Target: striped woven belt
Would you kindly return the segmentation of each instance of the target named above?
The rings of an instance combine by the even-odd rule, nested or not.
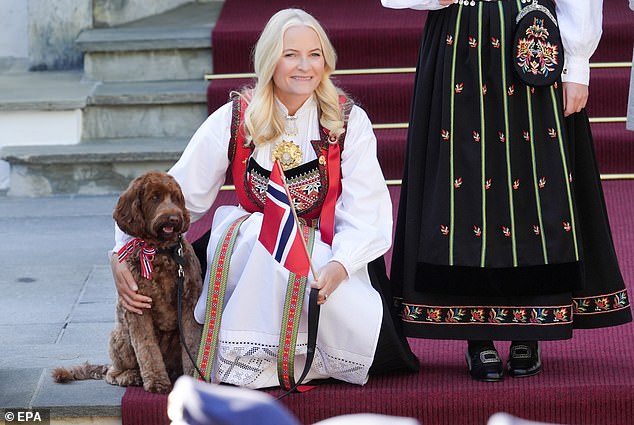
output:
[[[317,229],[319,224],[319,219],[306,219],[298,216],[298,220],[301,225],[306,226],[313,228],[313,229]]]
[[[194,376],[207,382],[213,382],[214,364],[215,360],[225,295],[232,253],[240,226],[250,215],[246,215],[237,219],[229,225],[216,249],[211,265],[208,291],[206,305],[206,316],[197,360],[198,368]],[[197,373],[202,373],[202,377]]]
[[[295,365],[295,354],[297,342],[297,337],[300,326],[300,320],[308,278],[291,272],[288,281],[280,333],[280,337],[277,355],[277,367],[279,383],[285,390],[290,390],[296,383],[294,375]],[[302,231],[309,253],[311,256],[315,237],[315,232],[314,228],[307,226],[303,226]]]

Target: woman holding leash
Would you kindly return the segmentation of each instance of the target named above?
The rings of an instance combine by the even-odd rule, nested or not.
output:
[[[299,375],[306,357],[308,294],[311,286],[318,288],[321,307],[315,358],[306,379],[332,378],[361,385],[367,382],[369,373],[403,369],[417,370],[418,364],[404,338],[400,337],[381,289],[387,287],[382,255],[391,247],[391,201],[376,156],[376,139],[367,115],[331,83],[330,76],[335,68],[336,54],[321,25],[310,15],[299,9],[285,9],[274,15],[264,29],[255,48],[254,61],[257,82],[253,88],[246,88],[210,116],[195,133],[179,161],[169,171],[180,183],[193,221],[203,216],[213,203],[229,168],[232,172],[240,205],[220,207],[215,214],[205,257],[207,268],[203,293],[195,309],[195,318],[205,329],[199,360],[200,371],[212,381],[254,388],[291,385]],[[259,243],[267,184],[275,160],[281,162],[316,271],[317,280],[307,279],[289,272]],[[126,268],[113,258],[112,266],[117,288],[128,309],[139,314],[152,303],[137,294]],[[115,250],[124,244],[127,236],[117,231]]]

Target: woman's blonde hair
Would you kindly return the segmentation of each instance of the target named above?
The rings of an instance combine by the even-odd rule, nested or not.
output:
[[[322,26],[313,16],[300,9],[289,8],[281,10],[272,16],[261,33],[253,54],[253,61],[257,79],[254,89],[243,90],[242,96],[246,98],[248,105],[244,114],[245,133],[247,143],[263,144],[277,140],[284,132],[285,117],[279,115],[274,95],[274,86],[273,77],[277,64],[283,53],[283,38],[287,29],[294,26],[305,26],[313,29],[319,37],[325,64],[323,76],[315,91],[315,95],[320,113],[320,122],[323,127],[329,130],[331,137],[339,137],[344,131],[343,115],[339,103],[339,94],[343,93],[330,81],[330,76],[335,69],[336,61],[336,53]]]

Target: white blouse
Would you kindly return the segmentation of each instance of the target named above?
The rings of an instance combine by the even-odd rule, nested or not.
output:
[[[565,61],[562,82],[573,82],[588,85],[590,73],[589,62],[591,57],[598,45],[602,32],[602,16],[603,0],[556,0],[556,9],[564,50]],[[434,10],[443,8],[449,5],[440,5],[439,0],[381,0],[383,6],[396,9],[409,8],[420,10]]]
[[[391,201],[376,154],[376,140],[370,120],[361,108],[353,106],[350,114],[341,162],[342,192],[337,202],[335,212],[335,231],[332,247],[333,255],[332,260],[340,262],[350,275],[387,251],[391,245],[392,231],[392,216]],[[201,217],[211,206],[224,182],[229,162],[227,155],[230,132],[232,104],[228,103],[217,110],[197,130],[179,160],[169,171],[181,185],[193,221]],[[310,142],[319,139],[320,129],[316,100],[311,98],[295,113],[299,136],[295,141],[302,150],[305,163],[317,158]],[[270,144],[254,148],[253,157],[265,169],[272,169],[271,152],[274,146]]]

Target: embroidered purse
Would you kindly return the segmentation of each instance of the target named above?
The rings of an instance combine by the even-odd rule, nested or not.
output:
[[[560,78],[564,63],[564,53],[557,21],[553,11],[536,0],[532,0],[532,3],[521,9],[516,18],[516,27],[513,51],[514,57],[514,67],[519,77],[525,84],[535,87],[552,85]]]

